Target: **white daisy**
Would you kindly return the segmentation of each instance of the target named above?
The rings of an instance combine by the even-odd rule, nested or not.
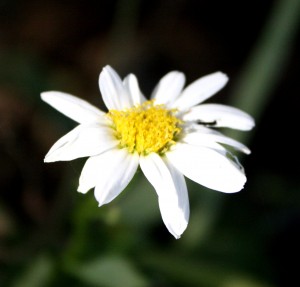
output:
[[[254,125],[253,118],[239,109],[219,104],[200,104],[224,87],[228,80],[225,74],[218,72],[200,78],[183,89],[185,82],[184,74],[177,71],[170,72],[161,79],[151,95],[151,100],[147,100],[140,91],[137,79],[132,73],[122,80],[110,66],[106,66],[100,74],[99,83],[101,93],[108,112],[104,112],[85,101],[74,96],[62,92],[52,91],[41,93],[41,99],[80,124],[56,142],[45,157],[45,162],[67,161],[82,157],[89,157],[84,166],[80,177],[78,191],[84,193],[93,188],[99,206],[109,203],[122,192],[131,180],[139,166],[157,193],[161,215],[166,227],[175,238],[179,238],[186,228],[189,220],[189,202],[187,188],[184,176],[208,188],[227,193],[239,192],[247,181],[244,170],[237,160],[223,145],[232,147],[249,155],[249,149],[241,143],[218,132],[214,128],[223,127],[249,131]]]

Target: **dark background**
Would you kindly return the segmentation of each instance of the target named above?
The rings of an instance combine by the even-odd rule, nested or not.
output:
[[[67,286],[142,287],[147,286],[262,287],[291,286],[297,279],[299,251],[300,195],[298,136],[299,110],[299,32],[300,6],[298,0],[208,1],[185,0],[147,1],[130,0],[108,1],[34,1],[0,0],[0,286]],[[176,240],[169,234],[160,217],[155,191],[140,173],[123,193],[109,205],[98,208],[92,190],[86,196],[76,192],[79,175],[85,160],[47,164],[43,163],[44,156],[56,140],[76,125],[40,100],[40,93],[49,90],[58,90],[73,94],[85,99],[105,110],[98,88],[98,77],[102,67],[108,64],[115,68],[122,77],[130,73],[136,73],[143,93],[148,96],[157,82],[164,74],[172,70],[185,72],[188,83],[204,75],[219,70],[228,74],[230,80],[227,86],[209,101],[233,105],[250,113],[256,119],[256,128],[250,132],[228,133],[249,146],[253,153],[246,157],[238,155],[245,168],[248,179],[246,186],[240,193],[228,195],[212,191],[188,181],[191,210],[190,224],[180,240]]]

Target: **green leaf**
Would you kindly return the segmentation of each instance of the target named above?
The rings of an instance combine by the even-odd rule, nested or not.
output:
[[[36,287],[47,286],[50,280],[53,273],[53,265],[49,257],[44,256],[46,255],[42,255],[32,262],[21,276],[17,280],[15,284],[13,284],[13,287]]]
[[[85,264],[78,266],[73,270],[71,272],[77,277],[84,282],[93,286],[106,287],[144,287],[148,285],[146,280],[127,259],[116,256],[108,256],[99,258]]]

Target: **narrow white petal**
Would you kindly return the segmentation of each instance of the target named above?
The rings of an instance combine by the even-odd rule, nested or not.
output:
[[[184,128],[183,135],[179,142],[183,143],[187,143],[192,145],[196,145],[211,148],[217,150],[223,153],[227,152],[225,148],[221,145],[215,141],[211,140],[211,138],[209,138],[201,137],[199,140],[199,136],[193,134],[221,134],[216,131],[212,129],[206,127],[202,125],[192,123],[190,124],[189,124]]]
[[[45,92],[41,93],[41,97],[43,101],[44,101],[60,112],[77,122],[82,124],[86,123],[97,122],[104,122],[103,116],[105,112],[103,112],[94,106],[87,102],[79,98],[69,94],[55,91]]]
[[[151,99],[155,99],[155,103],[158,104],[170,104],[177,99],[181,92],[184,86],[185,82],[185,76],[183,73],[176,71],[172,71],[165,75],[159,82],[155,88],[152,94]]]
[[[125,89],[126,88],[128,92],[128,93],[131,97],[131,106],[136,106],[141,104],[146,101],[146,100],[144,96],[141,92],[139,86],[138,81],[135,75],[133,74],[129,74],[129,75],[125,77],[123,81]]]
[[[210,144],[220,143],[231,146],[234,148],[247,154],[250,154],[250,151],[246,146],[239,142],[218,132],[214,131],[214,133],[204,133],[199,131],[197,132],[193,132],[186,134],[182,140],[183,141],[190,144],[199,145],[201,146],[214,147]]]
[[[172,107],[177,109],[181,111],[184,111],[204,101],[216,93],[226,85],[228,78],[224,73],[220,72],[215,72],[215,73],[205,76],[195,81],[185,88],[180,97],[173,103]]]
[[[186,129],[190,132],[198,132],[206,134],[219,134],[219,132],[213,129],[200,124],[198,124],[194,122],[190,123],[188,123]]]
[[[110,128],[103,126],[99,124],[93,124],[89,125],[80,125],[75,128],[58,140],[51,148],[47,154],[45,158],[45,162],[65,161],[69,161],[78,158],[96,155],[101,153],[118,145],[118,141],[113,137],[113,132]]]
[[[101,175],[102,171],[107,167],[105,165],[111,161],[114,156],[115,152],[116,154],[117,149],[113,149],[96,156],[94,156],[87,159],[81,173],[79,180],[79,185],[77,190],[82,193],[85,193],[96,186],[98,180]]]
[[[190,108],[192,109],[182,117],[184,121],[193,121],[200,120],[204,122],[216,122],[215,127],[224,127],[241,130],[245,131],[250,130],[254,127],[255,123],[253,118],[248,114],[239,109],[230,106],[218,104],[203,104],[198,106]]]
[[[208,138],[205,138],[204,136],[192,133],[186,135],[178,142],[182,143],[186,143],[192,145],[200,146],[214,149],[222,152],[226,152],[226,150],[223,146],[216,142]]]
[[[139,157],[137,153],[133,154],[129,154],[126,149],[116,151],[118,152],[114,154],[114,160],[108,160],[107,164],[103,166],[103,169],[95,187],[95,196],[100,206],[106,204],[110,202],[120,194],[126,187],[132,179],[136,172],[139,162]]]
[[[110,110],[120,110],[131,107],[131,100],[129,95],[123,84],[121,79],[114,69],[109,66],[105,66],[99,76],[99,85],[103,100],[106,106]]]
[[[95,187],[95,196],[100,205],[107,203],[114,199],[128,184],[134,175],[138,166],[138,154],[129,154],[126,149],[113,149],[94,157],[90,157],[86,162],[83,168],[79,181],[78,192],[85,193],[92,188]]]
[[[170,172],[166,165],[162,159],[159,155],[155,153],[148,154],[150,155],[140,157],[140,165],[143,172],[146,177],[151,184],[152,184],[156,191],[159,197],[164,197],[167,187],[169,187],[173,190],[175,190],[175,184],[173,180]]]
[[[165,154],[173,165],[187,177],[196,182],[206,187],[219,191],[227,193],[239,192],[243,187],[246,181],[246,179],[243,168],[236,162],[235,162],[223,153],[209,148],[185,144],[177,143],[173,149]]]
[[[159,205],[162,218],[167,228],[172,235],[177,239],[179,238],[186,228],[188,224],[190,211],[188,193],[186,183],[183,174],[176,169],[169,161],[169,160],[165,158],[164,161],[170,172],[176,188],[175,192],[172,192],[172,189],[163,196],[159,196]],[[169,199],[176,196],[178,204],[172,204],[172,200]]]
[[[140,165],[143,172],[158,194],[159,204],[161,215],[165,225],[171,234],[178,239],[187,227],[189,216],[189,202],[187,189],[184,177],[175,167],[171,165],[167,159],[163,159],[155,153],[149,155],[144,157],[140,157]]]

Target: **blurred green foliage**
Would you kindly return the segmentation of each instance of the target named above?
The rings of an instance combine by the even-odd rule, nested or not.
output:
[[[299,60],[295,56],[299,42],[300,1],[295,0],[255,1],[238,4],[233,2],[180,0],[172,1],[57,1],[4,1],[0,2],[0,176],[0,286],[27,287],[67,286],[134,287],[202,286],[207,287],[261,287],[290,286],[297,277],[297,267],[291,258],[297,262],[299,251],[300,196],[299,169],[289,162],[299,162],[299,155],[292,152],[297,116]],[[85,160],[50,164],[43,164],[43,157],[54,142],[76,124],[42,102],[39,93],[48,90],[60,90],[80,96],[104,109],[97,85],[100,69],[107,64],[113,65],[123,76],[131,71],[138,75],[142,90],[149,95],[157,80],[170,70],[177,69],[186,72],[188,83],[196,78],[219,69],[229,74],[231,80],[229,86],[211,100],[235,105],[251,113],[257,121],[257,128],[246,137],[241,133],[232,133],[234,137],[248,144],[253,153],[248,157],[241,159],[248,175],[247,185],[241,193],[229,195],[215,192],[188,181],[191,210],[190,224],[180,240],[175,240],[162,223],[155,192],[140,171],[122,194],[110,204],[99,208],[91,190],[86,196],[76,192],[79,175]]]

